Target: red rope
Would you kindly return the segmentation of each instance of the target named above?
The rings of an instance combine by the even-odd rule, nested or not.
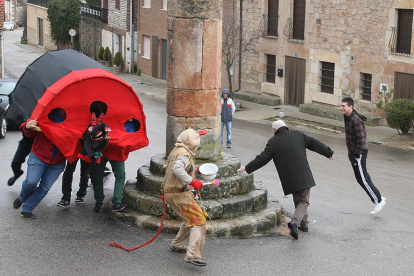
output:
[[[163,227],[163,223],[165,218],[166,212],[166,205],[164,199],[164,193],[162,190],[162,193],[160,197],[162,199],[163,207],[163,214],[161,220],[160,226],[156,234],[153,238],[146,242],[134,248],[127,248],[115,242],[110,243],[110,246],[114,246],[122,249],[129,252],[134,251],[147,245],[154,241],[157,238],[161,231]]]

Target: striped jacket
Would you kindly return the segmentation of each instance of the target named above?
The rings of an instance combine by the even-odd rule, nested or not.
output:
[[[366,140],[366,133],[364,121],[366,121],[367,118],[353,110],[349,117],[344,115],[345,126],[346,140],[349,155],[358,155],[362,154],[364,150],[369,149]]]

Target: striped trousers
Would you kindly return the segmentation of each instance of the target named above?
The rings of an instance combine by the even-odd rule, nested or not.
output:
[[[355,158],[355,154],[349,154],[349,159],[352,165],[357,182],[358,182],[368,195],[373,203],[376,204],[380,202],[381,200],[381,195],[379,191],[372,182],[370,176],[367,171],[366,166],[367,157],[368,153],[368,150],[364,150],[362,154],[359,157],[358,162]]]

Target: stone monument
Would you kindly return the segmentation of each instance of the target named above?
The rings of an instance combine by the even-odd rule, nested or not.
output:
[[[213,163],[219,167],[217,178],[220,182],[219,187],[206,183],[200,191],[203,204],[211,219],[207,221],[207,236],[251,235],[265,231],[279,224],[281,217],[281,206],[276,202],[268,202],[267,189],[253,178],[253,174],[249,175],[245,173],[239,174],[235,171],[242,165],[237,157],[221,152],[221,107],[220,102],[221,90],[222,0],[169,0],[168,5],[168,39],[167,80],[168,87],[167,96],[167,125],[166,152],[153,156],[148,164],[138,169],[137,179],[126,183],[123,201],[129,205],[125,212],[112,213],[112,218],[131,221],[143,228],[158,229],[163,211],[163,206],[160,198],[161,184],[164,176],[168,154],[173,148],[179,134],[185,129],[208,130],[207,134],[201,137],[201,143],[196,155],[196,164]],[[177,232],[182,222],[168,206],[163,232]]]

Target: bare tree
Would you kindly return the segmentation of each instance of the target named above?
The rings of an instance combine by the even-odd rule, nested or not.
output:
[[[262,35],[261,27],[251,27],[252,25],[244,22],[244,26],[240,26],[240,24],[236,23],[232,20],[223,19],[223,28],[222,51],[222,61],[225,66],[229,84],[229,96],[233,98],[233,85],[231,75],[231,70],[237,60],[240,60],[240,58],[243,53],[258,54],[258,50],[259,40]]]

